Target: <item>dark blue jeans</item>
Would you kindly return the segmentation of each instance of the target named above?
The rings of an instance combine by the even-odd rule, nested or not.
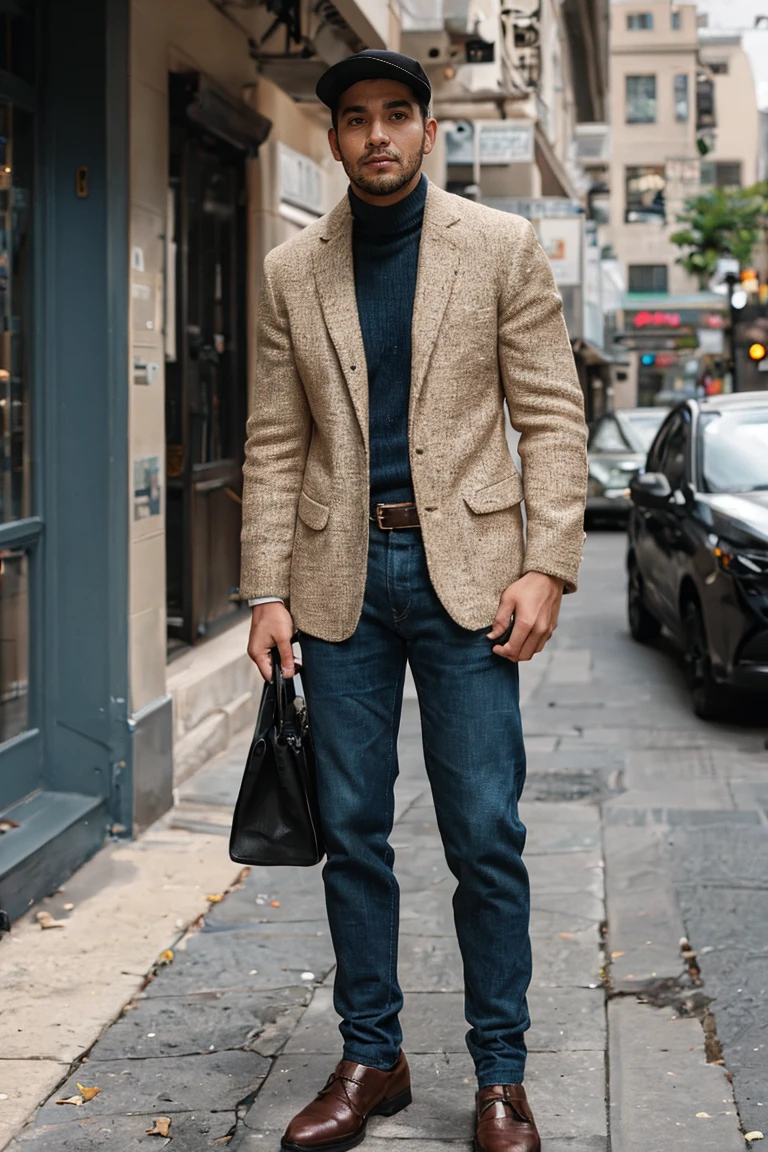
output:
[[[526,994],[531,974],[528,877],[522,859],[526,832],[517,812],[525,775],[525,757],[519,710],[517,666],[494,655],[485,632],[466,631],[450,618],[431,585],[419,529],[384,531],[372,524],[365,600],[358,628],[349,639],[335,644],[302,634],[303,678],[317,755],[319,799],[327,853],[324,877],[328,915],[337,962],[334,998],[344,1042],[344,1058],[385,1070],[396,1062],[402,1037],[398,1016],[403,1002],[397,972],[399,891],[393,870],[394,852],[388,842],[393,824],[395,778],[398,772],[397,745],[406,661],[410,663],[419,698],[424,756],[447,862],[458,883],[453,898],[456,929],[464,966],[467,1042],[481,1085],[523,1082],[526,1051],[524,1034],[529,1025]]]

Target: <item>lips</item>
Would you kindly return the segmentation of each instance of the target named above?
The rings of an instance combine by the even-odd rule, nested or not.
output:
[[[394,158],[390,156],[376,156],[378,157],[373,157],[366,161],[366,166],[373,166],[375,167],[382,166],[386,164],[390,164],[395,162]]]

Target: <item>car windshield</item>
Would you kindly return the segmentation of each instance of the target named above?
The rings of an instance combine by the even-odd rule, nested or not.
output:
[[[768,490],[768,406],[766,408],[719,413],[708,413],[702,416],[699,427],[701,469],[704,490],[714,493],[735,493]]]
[[[637,442],[642,451],[647,452],[669,410],[666,408],[650,409],[646,410],[627,412],[623,414],[630,426],[632,436]]]

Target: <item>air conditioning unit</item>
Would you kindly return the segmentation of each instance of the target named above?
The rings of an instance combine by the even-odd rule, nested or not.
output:
[[[604,123],[580,123],[575,126],[576,158],[582,165],[588,167],[608,164],[610,160],[610,132],[609,125]]]

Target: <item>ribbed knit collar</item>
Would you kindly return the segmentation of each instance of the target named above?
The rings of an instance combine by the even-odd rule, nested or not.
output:
[[[350,188],[348,193],[356,231],[376,236],[391,236],[406,232],[420,225],[423,217],[428,185],[427,177],[423,173],[420,181],[411,193],[404,199],[394,204],[385,206],[372,205],[362,200]]]

